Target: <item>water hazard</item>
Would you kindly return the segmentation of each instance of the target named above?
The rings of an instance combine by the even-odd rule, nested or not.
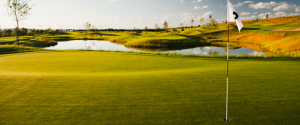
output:
[[[182,54],[187,54],[204,55],[208,55],[211,53],[225,54],[227,52],[225,48],[227,47],[207,46],[197,47],[185,49],[175,49],[175,50],[163,48],[157,48],[153,49],[145,48],[133,48],[125,47],[124,45],[112,43],[108,41],[86,40],[88,41],[80,40],[74,40],[70,41],[58,42],[58,44],[54,46],[47,47],[44,49],[48,49],[69,50],[79,50],[84,49],[93,50],[97,50],[118,51],[124,51],[145,52],[166,52]],[[229,53],[231,54],[238,55],[244,54],[262,56],[260,55],[266,56],[266,54],[265,53],[254,50],[247,48],[240,47],[233,49],[229,49]]]

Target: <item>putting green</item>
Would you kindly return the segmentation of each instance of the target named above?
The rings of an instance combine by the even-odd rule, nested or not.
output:
[[[6,55],[0,56],[0,124],[224,124],[225,112],[226,68],[226,59],[203,58],[193,57],[172,57],[126,53],[106,52],[78,51],[72,52],[65,51],[61,52],[41,52]],[[229,124],[296,124],[300,122],[300,87],[299,83],[300,65],[299,60],[295,59],[288,60],[264,59],[231,59],[230,64],[229,87]]]

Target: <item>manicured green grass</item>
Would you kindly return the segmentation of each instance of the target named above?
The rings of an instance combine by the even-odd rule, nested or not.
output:
[[[63,51],[59,52],[28,53],[13,55],[1,55],[0,60],[0,124],[173,124],[296,124],[300,123],[300,88],[298,75],[300,74],[299,66],[299,59],[230,59],[229,86],[229,123],[224,123],[225,113],[226,69],[226,59],[187,57],[175,57],[148,55],[144,55],[133,53],[99,52],[87,51]]]

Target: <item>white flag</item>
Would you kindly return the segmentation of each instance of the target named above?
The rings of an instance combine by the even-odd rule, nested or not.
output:
[[[240,33],[241,28],[242,30],[243,25],[241,21],[239,16],[236,11],[233,7],[229,0],[228,0],[227,11],[227,21],[230,22],[236,22],[237,26],[239,30]]]

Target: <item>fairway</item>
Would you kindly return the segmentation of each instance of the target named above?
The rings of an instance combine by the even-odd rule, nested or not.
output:
[[[0,124],[80,124],[84,125],[91,124],[214,124],[295,124],[300,123],[300,82],[299,78],[300,70],[300,59],[230,59],[229,68],[229,112],[228,116],[231,121],[227,123],[223,121],[225,117],[226,71],[226,59],[218,58],[183,57],[173,57],[132,53],[83,51],[46,51],[4,55],[0,55]]]

